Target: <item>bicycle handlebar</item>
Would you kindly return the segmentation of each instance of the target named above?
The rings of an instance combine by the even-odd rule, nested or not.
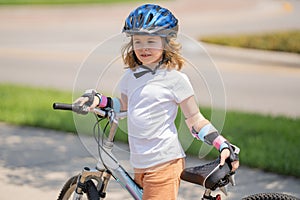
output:
[[[127,112],[126,111],[122,111],[118,113],[113,112],[113,109],[104,110],[100,108],[89,109],[88,106],[85,105],[81,106],[78,104],[73,104],[57,103],[53,103],[53,109],[60,110],[69,110],[75,112],[79,114],[86,114],[89,112],[95,113],[96,114],[101,117],[105,118],[107,117],[115,119],[116,118],[124,118],[127,116]]]

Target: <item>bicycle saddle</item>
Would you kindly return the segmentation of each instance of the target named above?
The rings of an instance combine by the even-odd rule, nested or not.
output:
[[[232,176],[235,172],[231,172],[231,165],[226,162],[223,166],[220,166],[220,160],[219,158],[209,163],[199,166],[186,168],[183,171],[180,178],[185,181],[187,181],[196,184],[201,185],[207,189],[214,190],[220,187],[221,188],[228,184],[230,181],[232,185],[235,185],[234,180]]]

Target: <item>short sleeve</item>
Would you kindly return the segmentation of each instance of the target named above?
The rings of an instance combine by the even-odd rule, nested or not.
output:
[[[131,70],[127,70],[123,75],[121,78],[121,79],[118,86],[120,93],[123,94],[127,95],[128,91],[128,78],[130,71]]]
[[[178,76],[178,80],[175,84],[173,88],[173,92],[174,94],[176,103],[180,103],[187,98],[194,95],[194,91],[189,79],[186,74],[179,72]]]

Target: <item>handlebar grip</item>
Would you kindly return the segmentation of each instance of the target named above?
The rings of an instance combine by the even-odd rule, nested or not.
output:
[[[57,103],[53,103],[53,109],[64,110],[73,110],[72,107],[73,109],[73,105],[71,104]]]
[[[89,110],[88,110],[87,106],[83,105],[83,106],[78,105],[80,104],[73,104],[57,103],[53,103],[53,109],[60,110],[67,110],[76,112],[78,114],[84,114],[82,115],[88,114]]]

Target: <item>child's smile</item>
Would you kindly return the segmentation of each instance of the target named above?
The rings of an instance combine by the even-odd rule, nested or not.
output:
[[[141,54],[141,57],[146,58],[151,56],[151,53],[145,53]]]

